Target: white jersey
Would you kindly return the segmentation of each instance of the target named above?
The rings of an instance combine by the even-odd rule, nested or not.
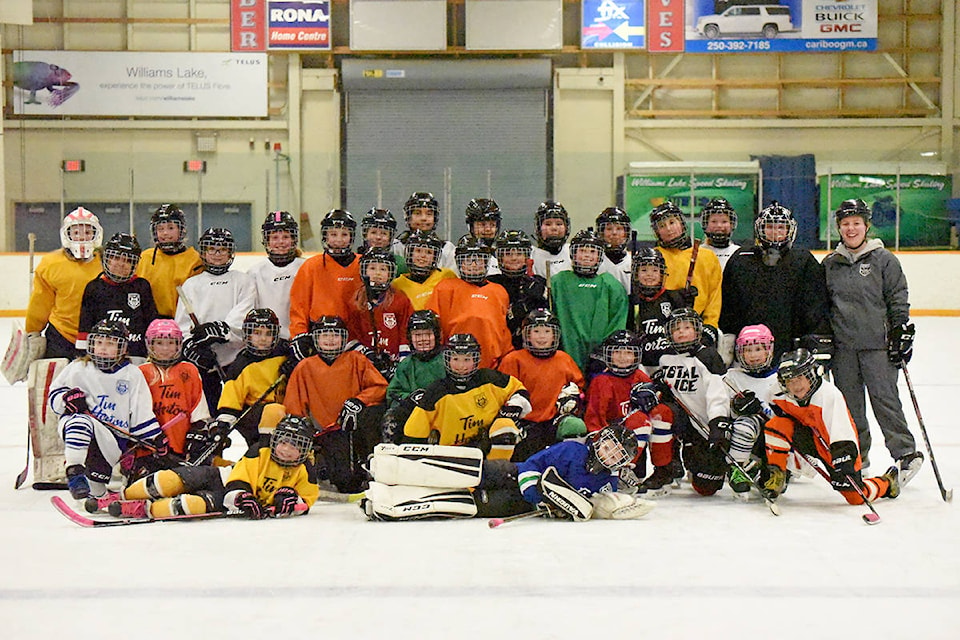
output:
[[[712,246],[708,242],[704,242],[700,247],[708,249],[714,253],[717,257],[721,266],[721,270],[724,269],[726,264],[730,257],[740,249],[740,245],[731,243],[726,247],[720,248]]]
[[[64,412],[63,395],[72,388],[82,389],[86,395],[86,401],[91,414],[100,421],[123,429],[142,439],[151,439],[160,433],[160,428],[153,411],[153,402],[150,389],[140,369],[129,361],[115,372],[107,373],[102,371],[85,357],[69,363],[52,382],[48,400],[50,408],[61,417]]]
[[[631,292],[632,270],[632,257],[630,253],[626,253],[624,257],[619,263],[614,263],[604,252],[598,269],[598,273],[610,273],[624,288],[628,296]]]
[[[771,407],[773,397],[782,391],[774,367],[765,375],[753,375],[738,367],[729,370],[723,377],[736,389],[741,392],[751,390],[762,404],[764,413],[768,418],[773,415]],[[737,394],[724,382],[728,398],[732,398]]]
[[[557,254],[555,255],[544,249],[537,247],[532,248],[531,255],[533,274],[549,279],[547,275],[546,263],[550,262],[550,278],[561,271],[572,271],[572,266],[569,243],[565,243]]]
[[[269,308],[275,312],[280,322],[280,336],[285,339],[290,339],[290,292],[295,275],[305,261],[303,257],[297,257],[290,263],[281,267],[275,265],[267,259],[257,263],[247,270],[246,274],[252,278],[256,291],[256,300],[255,307],[260,308]]]
[[[661,356],[659,362],[659,368],[665,380],[688,409],[706,426],[713,417],[729,416],[729,398],[721,375],[712,373],[704,362],[694,356],[669,353]]]
[[[438,266],[438,270],[446,268],[457,274],[455,254],[455,247],[450,241],[444,241]],[[405,245],[399,239],[395,239],[390,246],[394,254],[405,257]]]
[[[246,313],[255,307],[257,300],[257,292],[252,278],[244,272],[231,270],[221,275],[214,275],[205,271],[187,280],[182,287],[192,306],[199,323],[223,321],[229,326],[230,332],[227,343],[214,344],[212,348],[221,366],[231,363],[243,348],[243,338],[242,325]],[[192,333],[193,325],[181,299],[177,305],[175,320],[186,338]]]

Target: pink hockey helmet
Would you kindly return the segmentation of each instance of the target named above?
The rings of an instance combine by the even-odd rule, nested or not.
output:
[[[768,327],[762,324],[745,326],[740,332],[736,340],[735,347],[736,358],[741,367],[748,371],[762,371],[768,369],[772,362],[774,350],[774,336]],[[765,346],[767,354],[764,361],[758,363],[748,364],[745,360],[743,353],[744,347],[757,344]]]
[[[175,321],[168,319],[155,319],[149,325],[145,333],[145,340],[147,347],[149,359],[156,364],[164,367],[171,366],[180,360],[183,335],[181,330]],[[178,344],[175,355],[161,355],[154,350],[153,345],[153,341],[157,339],[166,339],[164,338],[177,340]]]

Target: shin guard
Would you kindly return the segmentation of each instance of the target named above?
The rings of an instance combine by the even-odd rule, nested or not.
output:
[[[468,518],[476,515],[477,508],[470,491],[463,489],[451,489],[410,486],[391,486],[371,481],[360,506],[370,520],[384,520],[391,521],[430,518]]]

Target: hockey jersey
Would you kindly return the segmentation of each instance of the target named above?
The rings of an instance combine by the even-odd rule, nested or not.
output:
[[[224,384],[217,409],[238,416],[246,408],[254,404],[280,377],[279,369],[286,359],[285,353],[255,360],[240,367],[236,361],[227,370],[228,379]],[[263,403],[282,403],[284,396],[282,383],[264,398]],[[274,351],[286,351],[285,347]],[[242,351],[241,356],[247,352]]]
[[[508,295],[503,287],[492,282],[487,282],[480,287],[457,278],[439,282],[426,306],[438,314],[444,343],[452,334],[471,333],[481,346],[480,368],[493,367],[502,357],[513,349],[512,340],[506,321],[509,304]]]
[[[397,277],[392,284],[393,287],[407,296],[410,301],[415,311],[424,310],[437,284],[442,281],[448,279],[457,278],[456,274],[453,270],[447,269],[434,270],[421,284],[409,278],[409,274],[405,274]]]
[[[90,261],[80,262],[70,258],[66,251],[61,249],[47,254],[42,258],[34,273],[32,290],[28,305],[25,322],[25,332],[41,332],[49,322],[68,342],[75,343],[77,339],[79,318],[82,299],[86,285],[97,277],[101,271],[101,263],[99,251]]]
[[[359,268],[359,258],[354,255],[352,261],[344,267],[328,254],[322,253],[306,260],[296,274],[290,292],[290,335],[296,336],[309,331],[311,322],[325,315],[333,315],[344,319],[348,316],[350,300],[361,283]]]
[[[425,389],[431,384],[445,377],[446,373],[444,358],[441,351],[432,358],[425,361],[411,354],[400,361],[397,366],[393,377],[390,381],[386,393],[386,401],[389,406],[399,400],[405,398],[418,389]]]
[[[718,327],[723,296],[722,285],[722,271],[718,258],[714,252],[698,250],[697,258],[691,283],[699,291],[693,307],[702,316],[704,323]],[[686,280],[694,248],[675,249],[658,246],[657,250],[663,255],[666,265],[666,275],[663,286],[668,289],[681,289],[686,287]]]
[[[285,339],[290,339],[290,310],[291,290],[295,276],[306,260],[298,256],[290,263],[281,267],[275,265],[267,259],[258,262],[248,269],[247,273],[253,281],[256,291],[256,308],[269,308],[275,312],[280,322],[280,336]]]
[[[642,363],[648,372],[656,368],[659,364],[660,356],[673,351],[672,345],[666,333],[665,323],[671,312],[675,309],[684,307],[685,303],[682,296],[678,291],[661,289],[660,293],[649,299],[634,295],[628,313],[627,326],[641,337]]]
[[[385,294],[381,302],[371,311],[368,307],[363,287],[356,290],[345,321],[350,338],[369,348],[389,354],[395,360],[409,352],[406,333],[408,321],[414,310],[406,295],[392,287]],[[378,345],[374,348],[374,334],[376,335]]]
[[[183,361],[166,368],[161,367],[150,361],[139,366],[150,389],[153,405],[153,412],[161,426],[167,425],[181,414],[185,415],[187,419],[179,422],[175,429],[165,429],[171,448],[178,453],[184,453],[185,435],[192,423],[209,420],[210,415],[204,394],[199,373],[194,364]]]
[[[548,308],[546,296],[546,282],[543,277],[526,275],[510,276],[501,273],[491,276],[489,280],[502,286],[507,292],[510,304],[507,316],[507,324],[512,336],[514,349],[519,349],[523,346],[521,333],[522,323],[527,314],[534,309]]]
[[[143,251],[136,271],[137,275],[150,282],[159,317],[173,318],[176,312],[178,297],[176,286],[182,286],[187,279],[203,272],[203,264],[198,252],[192,246],[177,254],[167,254],[155,247]]]
[[[533,274],[548,279],[547,266],[549,262],[549,277],[551,278],[559,273],[563,271],[570,271],[572,268],[570,253],[569,243],[565,243],[555,255],[547,250],[536,246],[532,248],[531,255]]]
[[[338,428],[337,419],[345,401],[350,398],[356,398],[366,406],[383,403],[388,383],[367,357],[356,351],[348,351],[341,354],[333,363],[328,365],[320,356],[311,356],[300,362],[290,376],[283,402],[287,412],[295,415],[312,417],[320,429]]]
[[[250,491],[261,505],[268,506],[273,504],[275,492],[282,487],[292,487],[308,506],[312,506],[320,495],[312,460],[294,467],[278,465],[271,457],[271,449],[267,443],[259,443],[253,445],[234,467],[229,476],[224,488],[228,493]],[[229,496],[225,501],[232,505],[232,501]]]
[[[137,277],[123,283],[116,283],[101,275],[87,284],[82,298],[76,348],[81,351],[87,350],[87,334],[99,320],[104,319],[119,321],[126,326],[129,332],[128,355],[146,358],[145,333],[149,323],[158,316],[150,283],[145,279]]]
[[[586,469],[589,456],[589,448],[582,441],[575,439],[568,439],[553,445],[535,454],[523,462],[517,463],[519,489],[524,499],[531,504],[536,505],[544,501],[539,489],[539,480],[544,471],[550,467],[554,467],[562,479],[579,492],[588,496],[603,491],[615,492],[618,487],[618,477],[606,471],[592,473]]]
[[[243,321],[247,312],[254,308],[256,301],[256,291],[253,282],[246,273],[233,270],[220,275],[214,275],[206,271],[189,279],[183,286],[183,290],[190,302],[197,318],[200,323],[223,321],[230,327],[230,333],[226,343],[213,344],[212,348],[221,366],[231,363],[243,347]],[[186,338],[192,333],[193,324],[182,301],[177,304],[175,319]]]
[[[725,247],[716,247],[706,242],[701,245],[701,249],[707,249],[714,253],[717,257],[721,267],[721,271],[723,271],[730,257],[735,254],[738,249],[740,249],[740,245],[732,243],[729,244]]]
[[[564,271],[552,277],[551,284],[553,310],[560,324],[562,349],[570,355],[582,372],[585,368],[591,352],[608,336],[615,331],[625,328],[628,306],[627,295],[622,286],[609,274],[599,274],[591,278],[581,277],[571,271]]]
[[[625,291],[628,295],[631,293],[632,275],[632,257],[630,253],[626,253],[619,262],[615,262],[604,252],[598,269],[598,273],[608,273],[612,276],[623,286]]]
[[[701,346],[694,355],[671,353],[665,354],[660,358],[658,375],[669,384],[673,392],[705,426],[711,419],[729,415],[728,397],[722,375],[725,371],[725,366],[715,349]]]
[[[564,352],[559,350],[550,357],[538,358],[525,349],[520,349],[507,354],[498,365],[498,370],[519,380],[529,392],[532,411],[524,417],[531,422],[544,422],[552,419],[557,415],[556,402],[562,388],[567,384],[572,382],[582,389],[585,385],[584,377],[570,356]]]

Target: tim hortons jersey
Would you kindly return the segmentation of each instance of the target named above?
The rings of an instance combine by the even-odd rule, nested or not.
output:
[[[395,360],[409,351],[406,334],[408,321],[414,310],[406,295],[392,287],[386,293],[382,302],[371,311],[368,307],[365,296],[360,296],[364,289],[358,289],[345,320],[350,338],[356,340],[364,346],[390,354]],[[377,347],[374,347],[374,334],[376,333]]]
[[[135,277],[126,283],[115,283],[102,276],[86,284],[81,306],[77,340],[75,345],[78,350],[83,351],[87,348],[87,334],[99,320],[106,319],[118,321],[125,325],[129,331],[128,354],[132,356],[147,357],[145,334],[148,324],[158,316],[150,283],[146,279]]]
[[[172,448],[179,453],[184,453],[184,436],[192,423],[209,420],[210,415],[203,391],[201,379],[197,368],[191,363],[183,361],[166,368],[157,365],[151,362],[145,363],[139,366],[150,389],[154,413],[161,426],[168,425],[182,413],[187,419],[177,424],[177,429],[164,429]]]
[[[268,506],[273,504],[275,491],[282,487],[292,487],[309,507],[314,504],[319,494],[319,490],[312,461],[292,467],[280,465],[271,458],[271,450],[268,445],[262,446],[255,443],[234,467],[229,476],[225,485],[226,491],[251,491],[261,505]]]

